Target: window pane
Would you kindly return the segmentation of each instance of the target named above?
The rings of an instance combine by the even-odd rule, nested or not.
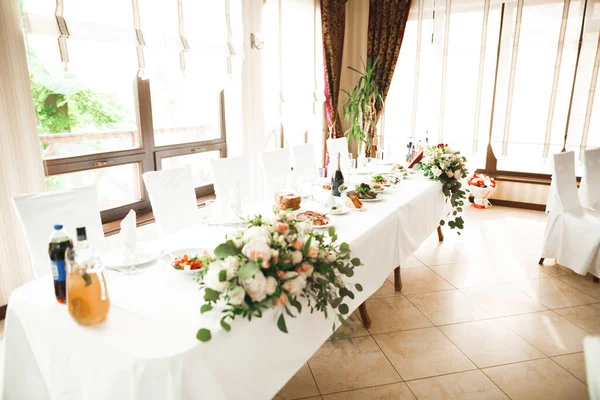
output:
[[[220,158],[220,150],[215,150],[206,152],[165,158],[161,159],[162,169],[169,169],[181,167],[188,164],[192,170],[193,181],[195,187],[205,186],[213,183],[211,164],[211,160]]]
[[[98,192],[100,209],[104,210],[121,206],[133,203],[141,199],[140,175],[140,165],[136,163],[103,168],[56,175],[46,177],[46,184],[48,189],[52,190],[68,188],[74,188],[92,184],[96,185]]]
[[[70,61],[67,71],[61,63],[56,37],[30,34],[26,41],[32,91],[44,160],[139,148],[140,142],[136,121],[133,80],[136,73],[135,49],[108,42],[98,42],[80,39],[67,39],[68,52]]]

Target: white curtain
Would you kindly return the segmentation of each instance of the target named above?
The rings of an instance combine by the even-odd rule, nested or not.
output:
[[[20,14],[17,0],[2,0],[0,4],[0,41],[0,114],[0,305],[6,304],[12,290],[32,279],[33,275],[26,243],[12,207],[11,199],[15,194],[41,191],[45,188],[44,175],[38,138],[23,37],[20,21]]]

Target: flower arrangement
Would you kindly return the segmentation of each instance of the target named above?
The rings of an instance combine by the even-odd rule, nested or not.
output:
[[[474,207],[479,209],[488,208],[491,204],[488,199],[492,196],[496,189],[497,185],[496,181],[494,179],[482,174],[474,174],[468,181],[468,185],[470,186],[470,190],[474,197]]]
[[[296,312],[301,314],[303,306],[299,298],[305,298],[304,304],[312,311],[322,312],[327,319],[329,312],[335,313],[343,325],[347,324],[343,315],[349,314],[349,306],[343,302],[345,298],[354,299],[352,288],[362,292],[361,284],[350,285],[342,278],[354,276],[354,268],[361,265],[359,258],[351,258],[349,245],[344,242],[336,245],[337,235],[333,226],[326,232],[315,232],[310,223],[297,220],[292,213],[280,211],[273,220],[267,221],[260,215],[248,220],[244,226],[226,237],[226,242],[215,247],[214,254],[204,265],[199,274],[199,282],[204,291],[205,304],[201,306],[200,313],[210,312],[217,303],[225,305],[222,309],[221,327],[228,332],[231,328],[228,322],[240,317],[250,320],[254,317],[262,317],[263,311],[272,307],[278,307],[281,311],[276,324],[282,332],[287,333],[285,315],[294,318]],[[197,340],[206,341],[211,339],[211,331],[202,327],[197,333]],[[337,338],[346,337],[340,331]]]
[[[429,146],[424,149],[424,156],[419,165],[424,172],[425,176],[431,179],[440,181],[443,185],[442,189],[444,194],[450,202],[453,209],[451,212],[453,218],[448,221],[448,225],[452,229],[456,228],[463,229],[464,225],[464,221],[460,215],[466,196],[466,191],[461,189],[462,183],[459,181],[469,175],[466,166],[466,158],[457,151],[453,151],[447,144],[439,144],[436,146]],[[445,220],[441,220],[440,225],[445,225]]]

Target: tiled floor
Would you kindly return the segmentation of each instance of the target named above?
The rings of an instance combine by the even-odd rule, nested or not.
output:
[[[546,216],[540,212],[495,207],[485,210],[468,209],[465,215],[466,225],[461,237],[445,228],[445,241],[439,244],[435,232],[402,267],[403,293],[394,292],[392,274],[366,304],[373,323],[369,330],[359,327],[357,313],[352,316],[357,328],[353,344],[346,340],[325,343],[278,395],[275,399],[529,399],[587,399],[587,393],[582,338],[589,334],[600,334],[600,284],[593,283],[591,277],[581,277],[549,260],[542,266],[537,265]]]

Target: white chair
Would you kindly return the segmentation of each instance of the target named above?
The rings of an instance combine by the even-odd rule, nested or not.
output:
[[[174,233],[199,222],[199,217],[191,169],[188,165],[184,167],[164,170],[147,172],[143,174],[143,178],[150,200],[154,216],[159,237],[163,237]]]
[[[278,150],[267,152],[263,152],[261,156],[261,165],[263,173],[265,188],[265,195],[267,199],[272,199],[275,192],[288,189],[290,182],[291,167],[289,149],[278,149]]]
[[[314,175],[316,167],[316,162],[314,154],[314,148],[312,144],[303,144],[292,148],[293,159],[294,171],[311,171]]]
[[[104,248],[104,237],[96,187],[91,185],[78,188],[19,195],[13,197],[13,204],[16,211],[26,238],[34,272],[37,278],[51,272],[50,262],[48,254],[48,245],[54,229],[54,224],[62,224],[65,230],[74,241],[77,227],[85,226],[88,240],[90,246],[100,249]]]
[[[539,263],[543,264],[544,258],[555,258],[557,263],[567,267],[581,275],[585,275],[589,272],[598,277],[600,269],[598,253],[600,248],[600,213],[581,207],[577,193],[573,151],[554,155],[554,170],[553,177],[554,183],[551,187],[554,192],[555,204],[549,214],[543,243],[542,256]]]
[[[600,148],[588,150],[583,152],[583,161],[584,169],[579,190],[579,197],[583,207],[592,209],[600,212]]]
[[[336,165],[337,161],[337,153],[340,153],[341,160],[340,164],[343,171],[344,170],[350,167],[348,144],[347,137],[332,139],[327,139],[326,143],[329,154],[330,160],[331,165]]]
[[[214,180],[213,184],[217,198],[229,198],[233,189],[239,185],[242,199],[247,200],[250,192],[250,168],[248,160],[244,157],[237,157],[233,158],[224,158],[211,160],[211,166]]]
[[[584,347],[585,367],[590,400],[600,400],[600,336],[588,336],[584,338]]]

